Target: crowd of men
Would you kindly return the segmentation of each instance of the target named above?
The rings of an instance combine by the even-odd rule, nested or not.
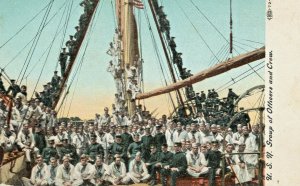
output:
[[[106,53],[112,57],[112,60],[110,60],[107,68],[107,72],[111,74],[114,79],[116,88],[115,100],[115,104],[117,111],[122,111],[126,110],[125,103],[126,95],[129,95],[130,101],[134,101],[137,94],[141,92],[140,86],[141,76],[141,69],[142,59],[140,59],[138,55],[135,56],[132,64],[127,63],[123,69],[122,64],[122,51],[124,50],[122,44],[122,36],[118,28],[116,28],[115,33],[113,38],[113,42],[111,42],[109,48]]]
[[[97,115],[93,123],[76,124],[71,122],[67,123],[53,121],[53,126],[43,120],[27,120],[23,121],[20,132],[16,133],[17,128],[13,126],[14,120],[11,121],[12,126],[2,125],[0,133],[1,146],[8,151],[24,151],[28,168],[31,169],[32,163],[37,162],[32,169],[30,179],[23,178],[25,185],[93,185],[141,183],[148,183],[153,186],[157,183],[156,176],[159,172],[161,176],[161,184],[166,185],[166,177],[171,176],[171,185],[176,185],[176,179],[181,176],[190,176],[194,177],[207,176],[212,186],[215,182],[215,177],[223,172],[235,174],[241,183],[246,183],[255,178],[255,169],[257,168],[258,158],[257,154],[248,154],[230,155],[233,151],[252,153],[257,152],[260,138],[258,125],[254,125],[251,132],[247,125],[237,124],[237,132],[233,133],[231,128],[227,129],[212,122],[208,122],[202,113],[197,116],[194,123],[185,125],[165,116],[159,119],[141,116],[125,120],[118,124],[118,116],[113,113],[109,115],[109,109],[105,107],[103,116]],[[31,117],[35,118],[42,104],[36,100],[28,105],[36,108]],[[21,99],[17,99],[16,103],[22,104]],[[5,123],[6,119],[2,117],[1,124]],[[222,153],[229,153],[223,159]],[[35,122],[33,127],[31,122]]]

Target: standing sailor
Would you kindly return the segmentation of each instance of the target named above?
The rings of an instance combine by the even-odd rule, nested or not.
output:
[[[76,43],[76,41],[74,40],[72,35],[70,35],[70,39],[65,43],[66,47],[68,47],[68,51],[70,56],[70,61],[74,60],[75,57],[74,53],[75,55],[76,46],[77,48]]]
[[[20,85],[15,84],[15,80],[13,79],[9,80],[11,81],[11,84],[8,88],[6,92],[6,94],[10,94],[8,93],[12,92],[12,96],[15,97],[16,97],[17,93],[21,92],[21,90],[19,86]]]
[[[64,77],[66,68],[66,65],[69,53],[66,52],[66,48],[61,48],[64,50],[60,53],[59,58],[59,60],[58,60],[60,64],[61,70],[61,76]]]
[[[61,79],[61,77],[57,75],[57,72],[59,71],[54,71],[54,75],[51,80],[51,84],[53,89],[55,90],[53,91],[57,91],[59,88],[60,83]]]

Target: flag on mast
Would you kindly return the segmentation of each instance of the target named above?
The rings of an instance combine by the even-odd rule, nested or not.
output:
[[[140,0],[133,0],[133,6],[139,9],[144,9],[144,5],[142,1]]]

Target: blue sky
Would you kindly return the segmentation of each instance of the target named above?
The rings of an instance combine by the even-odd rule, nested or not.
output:
[[[84,118],[92,118],[96,112],[102,113],[104,107],[110,105],[113,101],[113,95],[115,88],[112,77],[105,71],[110,57],[105,53],[112,39],[115,26],[111,0],[102,0],[96,13],[93,30],[79,75],[78,84],[75,88],[76,78],[73,84],[67,101],[64,115],[66,115],[74,90],[76,88],[69,115],[78,115]],[[192,4],[190,0],[160,0],[171,24],[171,35],[176,37],[177,49],[183,53],[183,63],[192,73],[196,73],[207,68],[215,62],[213,55],[199,35],[201,35],[214,53],[220,60],[230,56],[226,53],[218,55],[219,51],[225,47],[228,48],[227,42],[209,23]],[[265,40],[265,0],[233,0],[233,28],[235,55],[261,47]],[[50,2],[49,0],[1,0],[0,5],[0,46],[13,35],[38,12]],[[147,22],[143,12],[139,9],[141,17],[141,28],[142,48],[144,63],[144,72],[145,92],[162,86],[162,76],[149,33]],[[43,30],[27,71],[28,78],[23,80],[22,84],[27,84],[31,93],[45,60],[46,55],[39,60],[42,54],[51,43],[63,13],[64,6],[49,24]],[[192,0],[196,5],[224,36],[228,41],[229,35],[229,0]],[[0,49],[0,67],[2,68],[34,37],[45,13],[43,12],[13,39]],[[220,87],[233,78],[250,69],[248,65],[193,85],[196,92]],[[60,33],[54,43],[37,89],[41,90],[43,85],[50,80],[56,66],[63,34]],[[17,79],[29,50],[30,44],[5,70],[11,78]],[[68,35],[76,33],[74,27],[78,24],[78,19],[83,11],[79,4],[80,0],[74,0],[71,16],[65,36],[64,42],[68,39]],[[265,83],[256,75],[254,74],[231,86],[236,92],[240,93],[256,85]],[[158,110],[159,114],[167,113],[170,106],[165,95],[145,100],[146,106],[151,110],[155,109],[158,101],[162,105]],[[55,0],[48,19],[67,1],[67,5],[70,0]],[[160,43],[157,36],[157,32],[152,20],[151,26],[156,38],[156,42]],[[159,46],[164,68],[167,73],[167,66],[160,46]],[[224,96],[228,93],[226,89],[218,93]],[[262,69],[257,72],[263,77],[264,70]],[[83,50],[80,51],[79,58],[83,55]],[[256,66],[260,61],[250,64]],[[136,16],[139,10],[135,10]],[[151,13],[147,13],[152,19]],[[259,42],[249,42],[248,40]],[[77,67],[75,65],[73,73]],[[170,83],[169,74],[167,76]]]

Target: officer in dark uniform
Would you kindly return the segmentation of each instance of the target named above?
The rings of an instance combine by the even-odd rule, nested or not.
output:
[[[54,71],[54,75],[51,80],[51,86],[53,87],[54,91],[57,91],[59,89],[59,85],[61,80],[61,77],[57,75],[57,72],[59,71]]]
[[[89,157],[95,161],[97,155],[102,155],[100,156],[104,157],[104,150],[101,144],[97,143],[96,140],[97,136],[93,133],[90,137],[91,143],[87,148],[85,154],[89,155]]]
[[[121,135],[118,135],[118,133],[115,137],[115,142],[110,146],[109,151],[110,156],[110,160],[109,164],[110,163],[113,161],[113,157],[117,154],[119,154],[122,159],[127,159],[127,153],[126,149],[122,143],[122,139]]]
[[[80,3],[81,4],[79,5],[84,7],[84,12],[89,13],[87,14],[91,14],[93,9],[93,3],[89,0],[84,0]]]
[[[182,56],[181,58],[182,53],[181,52],[177,53],[178,54],[174,57],[173,61],[175,65],[176,64],[178,68],[180,75],[183,75],[184,72],[183,67]]]
[[[77,44],[79,44],[80,39],[81,41],[82,33],[79,26],[76,26],[75,28],[76,30],[76,34],[75,32],[74,37],[76,40]]]
[[[222,156],[222,152],[217,149],[219,148],[218,141],[212,141],[212,146],[210,150],[209,150],[205,156],[205,157],[208,162],[207,168],[208,167],[210,167],[209,172],[209,184],[210,186],[214,186],[216,185],[215,181],[216,171],[220,168],[220,164]]]
[[[63,146],[60,149],[60,157],[61,161],[63,157],[67,155],[69,155],[71,157],[71,161],[69,161],[73,164],[71,165],[76,165],[76,162],[77,164],[79,158],[76,152],[76,148],[70,144],[68,143],[68,139],[67,134],[62,141],[63,142]]]
[[[150,156],[150,145],[153,144],[154,144],[154,138],[151,134],[150,130],[150,126],[146,126],[145,130],[145,134],[146,135],[142,136],[141,140],[142,144],[142,157],[144,160],[144,162],[147,162],[149,160]]]
[[[157,15],[160,17],[164,15],[163,7],[164,8],[163,6],[159,6],[157,10]]]
[[[149,160],[147,162],[146,160],[146,165],[148,169],[148,170],[150,173],[151,178],[150,185],[152,186],[156,184],[156,174],[157,170],[160,170],[161,165],[159,164],[160,156],[160,152],[157,151],[155,144],[152,144],[150,147],[150,151],[151,151],[149,156]]]
[[[161,31],[166,33],[167,40],[170,40],[170,25],[169,21],[166,17],[166,14],[163,13],[159,18],[159,22],[161,30]]]
[[[79,24],[80,30],[84,31],[86,28],[88,24],[88,18],[89,20],[88,15],[85,11],[80,17],[79,22]]]
[[[175,153],[169,165],[164,166],[162,170],[161,171],[161,182],[163,186],[164,186],[167,184],[166,182],[166,178],[169,174],[171,177],[171,186],[176,186],[176,180],[177,178],[186,174],[187,165],[187,161],[185,153],[181,151],[181,143],[175,143],[174,146]]]
[[[201,91],[200,98],[201,96],[201,101],[202,103],[205,102],[206,98],[206,93],[205,95],[204,91]]]
[[[121,135],[122,141],[123,144],[125,149],[129,148],[128,147],[133,141],[132,135],[128,133],[128,127],[126,124],[124,127],[124,131]]]
[[[227,96],[227,100],[230,100],[228,99],[233,100],[234,100],[238,98],[239,96],[231,90],[233,89],[231,88],[229,88],[229,91]]]
[[[61,69],[61,75],[63,78],[65,73],[67,61],[69,53],[66,52],[66,48],[61,48],[64,50],[60,53],[59,57],[59,61]]]
[[[218,98],[219,96],[217,92],[215,92],[215,89],[212,89],[212,97],[214,98]]]
[[[35,148],[36,146],[39,150],[39,154],[42,154],[44,147],[45,149],[47,145],[46,141],[45,136],[42,131],[41,126],[42,125],[36,125],[35,128],[35,132],[33,136],[34,138],[35,144]]]
[[[162,134],[161,127],[160,125],[156,125],[156,130],[157,132],[155,136],[154,137],[154,144],[156,144],[158,152],[159,151],[161,151],[161,146],[165,143],[167,143],[166,140],[165,134],[163,132]]]
[[[2,78],[2,73],[0,73],[0,94],[1,92],[5,93],[6,91],[6,89],[5,89],[1,76]]]
[[[11,81],[11,84],[8,88],[6,92],[6,94],[10,94],[8,93],[12,92],[12,96],[14,97],[18,94],[17,93],[21,92],[21,90],[19,86],[20,85],[15,84],[15,80],[13,79],[9,80]]]
[[[70,61],[74,60],[75,58],[75,53],[77,45],[75,40],[74,40],[72,35],[68,36],[71,38],[65,43],[66,47],[68,47],[68,51],[70,56]]]
[[[244,126],[248,126],[246,125],[250,122],[250,118],[248,113],[246,112],[244,112],[244,108],[242,107],[240,107],[240,114],[239,112],[238,122],[242,124]]]
[[[168,151],[168,146],[165,142],[161,147],[161,152],[159,152],[159,161],[160,167],[163,167],[169,164],[172,159],[174,155],[172,152]]]
[[[49,164],[50,160],[51,157],[58,158],[58,154],[56,148],[54,146],[54,138],[52,137],[51,136],[48,140],[48,145],[49,143],[48,147],[44,148],[43,151],[42,155],[44,160],[46,164]]]
[[[196,93],[196,94],[195,98],[194,98],[197,110],[197,112],[201,112],[202,111],[202,107],[201,98],[199,95],[199,93]]]
[[[174,57],[177,55],[176,46],[175,40],[174,42],[175,37],[171,37],[171,39],[169,43],[169,45],[171,49],[173,56]]]
[[[134,159],[136,155],[137,152],[141,152],[142,148],[142,144],[140,140],[139,139],[140,135],[139,137],[139,134],[135,133],[137,134],[134,134],[134,142],[130,144],[128,148],[128,152],[130,156],[130,160]]]

